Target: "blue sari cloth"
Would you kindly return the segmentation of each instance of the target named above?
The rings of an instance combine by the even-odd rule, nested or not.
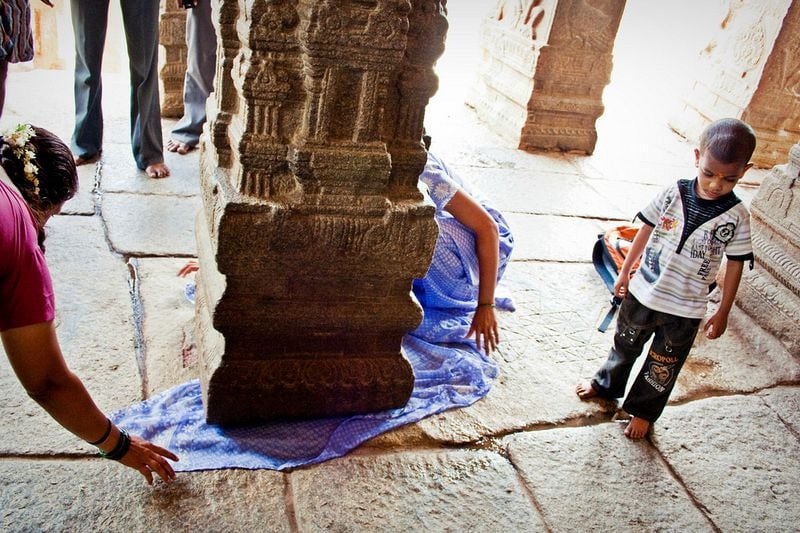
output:
[[[476,347],[473,339],[465,339],[477,301],[478,266],[473,233],[444,211],[444,207],[460,187],[479,201],[496,220],[500,229],[500,279],[513,246],[513,239],[504,218],[435,156],[429,155],[428,163],[421,177],[437,207],[436,217],[440,230],[431,267],[423,280],[415,280],[412,290],[424,308],[424,319],[418,328],[403,338],[402,348],[414,371],[415,381],[411,397],[403,408],[356,415],[308,420],[276,422],[237,428],[224,428],[206,423],[199,382],[195,380],[176,386],[139,403],[113,413],[111,417],[118,425],[178,454],[182,459],[173,465],[178,472],[230,468],[285,470],[342,456],[367,440],[390,430],[452,408],[468,406],[487,394],[498,372],[496,364]],[[502,296],[495,299],[498,307],[514,310],[511,300]],[[186,295],[193,295],[193,285]]]

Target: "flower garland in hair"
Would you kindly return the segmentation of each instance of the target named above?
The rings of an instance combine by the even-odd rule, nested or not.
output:
[[[32,146],[29,146],[30,139],[35,136],[35,132],[33,128],[30,124],[19,124],[2,134],[3,140],[11,149],[14,155],[22,164],[25,179],[33,184],[33,192],[37,197],[39,194],[39,183],[38,174],[39,168],[34,162],[36,154]]]

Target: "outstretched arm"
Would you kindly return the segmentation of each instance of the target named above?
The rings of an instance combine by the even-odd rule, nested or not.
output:
[[[637,232],[621,268],[614,286],[614,295],[624,299],[627,295],[631,272],[633,266],[640,258],[645,248],[654,227],[645,223]]]
[[[473,231],[475,235],[479,272],[478,303],[468,335],[475,334],[476,343],[479,349],[482,345],[488,354],[494,350],[499,342],[498,329],[494,306],[494,297],[499,261],[499,233],[497,224],[487,211],[475,200],[460,189],[447,204],[444,208],[460,222]]]
[[[63,358],[53,322],[46,322],[7,330],[0,334],[7,355],[13,369],[29,396],[42,406],[58,423],[80,438],[89,442],[100,440],[110,426],[111,431],[98,446],[104,452],[112,452],[122,437],[120,431],[113,424],[109,426],[107,418],[99,409],[78,377],[69,370]],[[152,484],[153,472],[169,483],[176,475],[171,466],[165,459],[179,460],[172,452],[137,437],[131,436],[131,446],[121,458],[120,462],[139,471]]]
[[[708,320],[703,328],[708,339],[715,339],[721,336],[727,330],[727,322],[729,313],[734,303],[743,271],[744,261],[739,261],[728,259],[725,272],[724,283],[722,287],[722,297],[720,305],[718,309]]]

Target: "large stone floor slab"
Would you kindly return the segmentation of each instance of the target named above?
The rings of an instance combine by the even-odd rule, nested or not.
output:
[[[196,256],[196,247],[194,232],[194,223],[195,215],[202,205],[198,197],[158,195],[144,195],[124,193],[105,193],[102,199],[102,216],[108,228],[108,237],[114,250],[122,254],[138,256]]]
[[[761,396],[716,397],[668,408],[655,426],[653,441],[664,457],[720,530],[728,532],[771,531],[796,531],[800,520],[800,442],[796,433],[791,432]],[[782,395],[796,398],[800,390],[782,391]]]
[[[0,515],[0,530],[8,532],[65,531],[144,533],[180,531],[269,532],[286,532],[294,530],[284,497],[285,489],[284,475],[275,472],[236,470],[179,474],[177,480],[168,486],[159,481],[152,489],[137,472],[115,463],[99,459],[78,461],[41,461],[5,460],[0,463],[0,483],[3,487],[2,508]]]
[[[505,217],[515,238],[515,246],[512,258],[516,261],[527,261],[531,260],[561,262],[590,262],[593,245],[599,233],[604,231],[608,225],[591,219],[564,217],[552,215],[531,215],[515,213],[507,213]]]
[[[615,211],[616,203],[611,203],[603,198],[582,179],[576,170],[569,173],[558,173],[527,169],[517,170],[501,168],[469,168],[462,173],[504,213],[518,213],[571,216],[589,218],[629,218],[627,213],[619,209]],[[533,188],[537,191],[535,195],[522,193]]]
[[[355,454],[314,467],[293,472],[290,476],[298,528],[304,532],[327,531],[545,531],[544,526],[512,466],[498,454],[484,451],[432,451],[428,452],[390,453],[376,456]]]
[[[129,143],[123,144],[109,144],[104,148],[101,189],[106,192],[123,192],[145,194],[156,194],[178,196],[194,196],[199,194],[199,150],[195,150],[185,155],[180,155],[167,151],[164,155],[164,161],[170,169],[170,177],[159,179],[149,178],[144,171],[138,169],[131,155]]]
[[[131,259],[131,265],[138,281],[138,294],[143,312],[143,333],[145,352],[145,385],[148,395],[158,392],[197,377],[199,371],[193,346],[194,316],[194,305],[187,300],[184,291],[188,279],[178,277],[177,272],[186,263],[186,259],[160,258]]]
[[[510,459],[519,470],[543,514],[549,530],[556,531],[712,531],[711,525],[670,471],[655,449],[645,441],[633,442],[624,437],[622,424],[606,423],[601,425],[530,432],[506,438]]]

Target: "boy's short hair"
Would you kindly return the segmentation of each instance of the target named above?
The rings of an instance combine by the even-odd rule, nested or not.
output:
[[[703,130],[700,137],[699,148],[701,153],[707,150],[714,158],[724,164],[739,163],[745,164],[749,162],[756,145],[756,139],[753,129],[743,121],[733,118],[725,118],[714,121]]]

